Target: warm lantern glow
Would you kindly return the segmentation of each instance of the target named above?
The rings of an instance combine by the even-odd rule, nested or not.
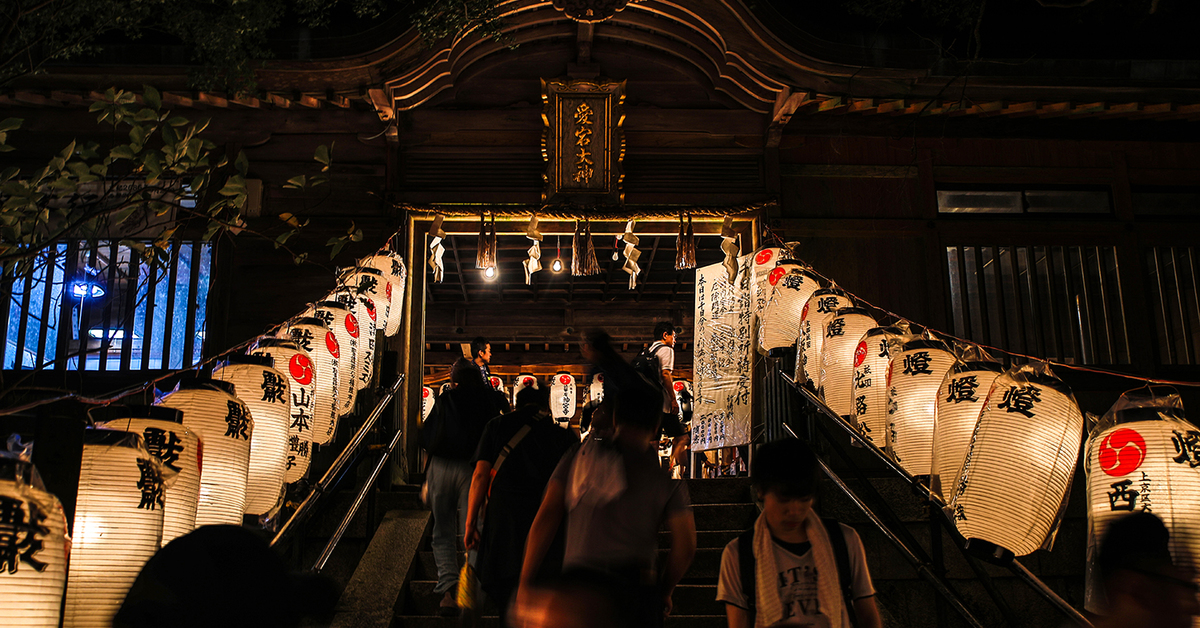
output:
[[[577,406],[577,388],[575,378],[565,371],[561,371],[551,378],[550,399],[551,413],[554,419],[561,422],[568,422],[575,414]]]
[[[876,327],[876,321],[867,310],[859,308],[840,308],[824,325],[824,340],[821,353],[821,363],[817,388],[827,406],[840,416],[847,417],[853,413],[853,399],[852,395],[854,363],[857,346],[863,334]]]
[[[536,378],[531,373],[520,373],[514,381],[512,396],[512,404],[515,408],[517,394],[522,390],[527,387],[539,388]]]
[[[602,401],[604,394],[604,377],[602,373],[595,373],[592,378],[588,391],[588,398],[589,402],[594,401]]]
[[[175,390],[164,397],[156,404],[184,411],[183,425],[198,435],[203,443],[200,495],[196,515],[196,526],[215,524],[241,525],[245,507],[251,440],[254,424],[249,410],[236,395],[234,386],[227,382],[186,376]]]
[[[834,317],[834,313],[839,309],[852,307],[853,303],[849,294],[837,288],[827,288],[814,291],[801,309],[796,346],[795,382],[810,382],[815,391],[819,381],[825,333],[825,324]]]
[[[373,377],[376,328],[379,321],[372,299],[357,294],[357,290],[353,290],[343,286],[330,295],[332,299],[341,302],[350,308],[356,328],[352,331],[352,335],[357,334],[357,349],[354,384],[356,390],[362,390],[369,385]],[[351,321],[347,318],[347,329]]]
[[[162,536],[164,493],[161,464],[145,447],[140,435],[124,431],[89,429],[85,432],[75,511],[64,614],[64,628],[110,628],[113,617],[144,564],[159,549]]]
[[[502,378],[498,376],[493,375],[489,377],[489,383],[493,389],[501,393],[502,394],[506,394],[507,391]]]
[[[198,435],[183,425],[184,417],[181,411],[161,406],[131,406],[111,405],[93,408],[88,415],[102,428],[126,431],[140,434],[148,451],[160,460],[166,483],[162,545],[171,541],[194,530],[200,490],[202,444]]]
[[[343,269],[340,282],[356,290],[360,298],[370,299],[374,306],[376,332],[384,331],[391,317],[391,305],[393,292],[390,282],[379,269],[360,267]]]
[[[887,446],[888,406],[888,389],[886,380],[891,357],[898,354],[902,345],[914,338],[898,327],[878,327],[868,331],[860,340],[855,350],[853,384],[853,421],[864,436],[876,446],[884,450]]]
[[[1104,612],[1104,602],[1094,559],[1098,545],[1109,523],[1130,512],[1151,512],[1162,520],[1170,534],[1170,551],[1175,565],[1185,572],[1192,572],[1195,581],[1200,582],[1200,430],[1185,418],[1179,394],[1151,396],[1144,388],[1125,393],[1106,414],[1088,438],[1084,465],[1087,478],[1089,534],[1087,593],[1085,607],[1093,612]],[[1200,618],[1193,618],[1193,626],[1200,625]],[[1164,393],[1172,389],[1156,388]]]
[[[956,362],[956,358],[945,343],[936,340],[918,339],[904,344],[899,354],[890,361],[887,379],[889,393],[888,452],[913,476],[929,476],[932,462],[934,423],[938,390],[947,373]]]
[[[435,401],[435,395],[433,389],[428,386],[422,386],[422,422],[427,420],[433,408]]]
[[[956,362],[945,377],[939,389],[935,409],[935,420],[930,488],[948,502],[949,493],[957,479],[955,475],[961,468],[982,406],[994,381],[1001,373],[1003,369],[999,363],[987,361]]]
[[[1004,556],[1003,550],[1022,556],[1051,545],[1061,506],[1067,494],[1078,457],[1084,419],[1069,388],[1053,376],[1047,364],[1036,364],[1010,369],[995,380],[982,409],[950,503],[952,516],[970,551],[995,556]],[[1022,498],[1013,499],[1015,485],[1020,487]]]
[[[781,259],[781,249],[776,247],[769,247],[758,250],[753,257],[751,287],[752,309],[755,316],[761,318],[765,310],[766,304],[770,298],[773,287],[769,280],[771,272],[776,268],[777,264]]]
[[[298,481],[306,473],[312,454],[312,443],[317,438],[313,426],[313,417],[315,409],[317,374],[309,353],[290,340],[274,338],[263,338],[258,340],[251,352],[272,357],[280,372],[286,374],[290,388],[290,395],[288,399],[285,444],[285,456],[286,482]]]
[[[66,521],[62,506],[57,498],[44,490],[34,465],[8,452],[1,452],[0,457],[0,510],[5,520],[8,547],[13,549],[0,560],[0,617],[0,626],[25,628],[58,628],[62,598],[67,577],[66,554]]]
[[[256,355],[251,356],[231,355],[213,371],[212,378],[233,384],[238,397],[246,406],[254,422],[254,428],[251,435],[245,513],[258,515],[270,511],[281,497],[288,458],[289,397],[291,393],[288,378],[281,370],[274,368],[275,361],[268,356]]]
[[[758,333],[760,351],[765,353],[775,349],[786,349],[794,346],[799,335],[799,325],[803,308],[813,292],[820,288],[819,280],[795,260],[781,260],[776,267],[767,274],[767,280],[771,288],[771,292],[762,312]]]
[[[391,250],[381,250],[374,255],[359,260],[359,266],[380,270],[391,286],[384,288],[384,296],[390,300],[391,307],[386,318],[386,324],[382,326],[385,335],[389,337],[395,335],[399,330],[403,315],[404,292],[406,287],[407,271],[402,258]]]
[[[358,342],[360,331],[356,320],[349,307],[335,300],[326,300],[311,305],[302,316],[319,318],[329,326],[335,336],[339,353],[338,360],[338,399],[340,406],[338,413],[339,417],[351,413],[354,409],[357,394],[356,379],[358,360]]]
[[[341,350],[337,337],[321,318],[310,317],[290,320],[280,333],[280,337],[290,339],[313,360],[315,372],[313,394],[312,441],[318,444],[326,444],[332,439],[336,427],[339,410],[343,403],[340,397],[347,392],[340,384],[339,375]],[[289,469],[289,483],[303,475],[304,471],[297,471],[298,475],[292,478],[294,469]]]

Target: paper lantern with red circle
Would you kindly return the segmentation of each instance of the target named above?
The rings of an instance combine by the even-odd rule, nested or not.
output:
[[[598,402],[603,400],[604,394],[604,378],[603,373],[596,372],[598,373],[593,374],[588,390],[588,402]]]
[[[180,410],[184,413],[183,425],[198,435],[202,442],[201,485],[196,514],[196,526],[215,524],[241,525],[245,507],[251,440],[254,427],[254,421],[248,408],[237,396],[235,386],[228,382],[185,374],[175,390],[162,397],[156,404]]]
[[[288,377],[281,369],[273,368],[276,361],[269,356],[259,355],[229,355],[215,368],[212,375],[213,379],[228,382],[234,385],[236,393],[249,410],[254,422],[254,428],[250,441],[250,454],[246,494],[245,513],[256,515],[265,513],[272,509],[281,497],[288,461],[289,406],[292,392]]]
[[[769,275],[776,267],[781,258],[781,249],[777,247],[767,247],[759,250],[754,254],[752,269],[751,295],[753,312],[755,316],[762,316],[773,286],[769,281]]]
[[[1149,512],[1161,518],[1170,534],[1169,548],[1174,564],[1186,573],[1193,573],[1193,581],[1200,584],[1200,428],[1187,420],[1180,396],[1170,388],[1157,387],[1132,390],[1122,395],[1091,432],[1086,445],[1084,462],[1087,481],[1089,533],[1086,608],[1102,614],[1106,609],[1095,558],[1099,542],[1109,524],[1118,517],[1134,512]],[[1200,618],[1193,618],[1193,627],[1200,622]]]
[[[319,434],[313,429],[312,417],[315,410],[315,388],[317,380],[315,365],[311,359],[310,354],[291,341],[277,338],[260,338],[252,349],[252,353],[272,356],[280,371],[286,373],[291,389],[288,408],[289,416],[286,444],[286,483],[295,482],[306,474],[312,454],[312,443],[323,444],[317,441],[322,437],[327,444],[332,441],[333,433]]]
[[[338,356],[338,365],[337,386],[339,390],[338,400],[340,405],[338,412],[339,417],[353,412],[357,394],[356,377],[358,366],[358,343],[360,332],[357,320],[348,306],[335,300],[326,300],[312,304],[301,317],[316,317],[325,322],[334,334]],[[334,344],[328,345],[332,353]]]
[[[315,317],[293,319],[287,323],[278,336],[292,341],[312,359],[315,371],[312,428],[312,441],[318,444],[326,444],[333,438],[342,401],[338,397],[346,392],[339,382],[340,346],[336,336],[323,320]]]
[[[148,451],[160,460],[165,480],[165,498],[163,532],[163,545],[194,530],[200,491],[202,444],[198,434],[184,426],[183,411],[161,406],[125,406],[116,404],[93,408],[88,414],[97,427],[139,433]]]
[[[575,378],[565,371],[561,371],[551,378],[552,383],[550,390],[550,401],[551,413],[554,419],[560,422],[568,422],[575,414],[577,406],[577,388]]]
[[[949,346],[939,340],[917,339],[904,344],[899,354],[891,359],[887,377],[889,393],[888,443],[887,450],[904,469],[914,476],[927,476],[931,472],[935,415],[939,388],[946,375],[957,361]]]
[[[952,495],[949,509],[960,533],[966,538],[968,552],[987,556],[1026,555],[1037,549],[1050,547],[1078,460],[1083,427],[1083,416],[1069,388],[1055,376],[1047,364],[1028,364],[1008,370],[995,380],[982,409]]]
[[[489,378],[489,383],[493,389],[502,394],[506,394],[507,391],[502,378],[492,374]]]
[[[796,343],[796,360],[795,379],[796,383],[811,382],[814,391],[819,382],[826,323],[833,318],[838,309],[853,307],[852,297],[844,291],[836,288],[826,288],[814,291],[800,311],[799,331]]]
[[[390,280],[381,270],[371,267],[363,266],[360,261],[359,265],[341,270],[339,282],[356,289],[359,295],[371,299],[375,307],[377,318],[376,327],[378,332],[385,330],[391,313],[392,297],[394,293]]]
[[[940,386],[936,401],[930,488],[947,502],[950,489],[956,482],[955,474],[961,469],[973,431],[984,401],[993,383],[1003,370],[1002,364],[990,361],[958,361],[949,371]]]
[[[428,386],[422,386],[422,422],[427,420],[433,408],[435,401],[435,397],[434,390]]]
[[[891,358],[899,353],[903,344],[915,338],[899,327],[885,326],[868,330],[859,341],[854,354],[852,421],[867,440],[881,449],[887,448],[888,409],[888,388],[887,383],[888,369]]]
[[[115,430],[90,428],[85,430],[71,545],[63,619],[65,628],[109,628],[126,594],[144,565],[160,547],[165,503],[161,465],[158,459],[148,452],[139,434]]]
[[[359,260],[360,266],[379,270],[388,281],[389,285],[384,288],[386,297],[390,300],[391,306],[385,323],[382,327],[386,336],[394,336],[399,330],[403,313],[403,303],[407,272],[402,257],[389,250],[382,250],[373,255]]]
[[[675,397],[680,409],[679,414],[680,421],[685,424],[691,421],[694,402],[693,390],[691,381],[682,379],[676,379],[673,383],[673,390]]]
[[[374,369],[377,322],[382,322],[372,299],[358,294],[357,290],[343,285],[332,293],[331,298],[348,306],[352,314],[355,328],[350,331],[357,339],[357,350],[354,384],[356,390],[362,390],[371,383]],[[350,319],[347,319],[347,328],[351,328]]]
[[[512,404],[515,408],[517,394],[522,390],[527,387],[539,388],[537,380],[531,373],[520,373],[514,381],[512,396]]]
[[[828,407],[840,416],[849,417],[853,411],[853,374],[856,349],[863,334],[876,327],[877,323],[867,310],[860,308],[840,308],[824,324],[824,339],[821,352],[821,365],[817,389]]]
[[[67,531],[63,507],[55,496],[46,491],[34,464],[10,452],[0,452],[0,507],[5,514],[5,540],[15,552],[10,551],[0,563],[0,601],[0,625],[21,628],[58,628],[63,593],[67,577]]]
[[[820,288],[819,279],[798,261],[785,259],[778,262],[778,265],[767,274],[767,281],[771,288],[771,293],[762,311],[759,321],[758,335],[760,352],[767,353],[774,349],[786,349],[794,346],[798,336],[802,310],[812,293]]]

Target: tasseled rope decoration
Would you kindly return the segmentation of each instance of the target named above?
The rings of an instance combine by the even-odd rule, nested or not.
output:
[[[640,251],[636,248],[639,243],[639,239],[633,232],[635,220],[628,220],[625,231],[621,238],[624,243],[624,253],[626,260],[623,266],[623,270],[629,274],[629,289],[632,290],[636,288],[638,274],[641,270],[637,262],[641,255]]]
[[[443,257],[445,249],[442,243],[447,235],[442,228],[444,216],[438,213],[434,218],[428,233],[432,238],[429,245],[430,251],[430,255],[427,263],[431,269],[434,282],[438,283],[442,282],[444,274],[444,268]]]
[[[691,269],[696,267],[696,259],[695,238],[690,212],[687,216],[687,221],[685,226],[683,214],[680,215],[680,229],[677,241],[677,252],[675,266],[677,270]]]
[[[527,252],[529,257],[523,264],[525,275],[525,281],[527,285],[531,284],[532,274],[541,270],[542,266],[540,262],[541,253],[540,248],[540,242],[543,238],[542,234],[537,230],[538,219],[536,215],[532,216],[526,232],[526,236],[532,243]]]
[[[732,217],[727,215],[724,218],[721,234],[723,239],[721,247],[725,255],[723,260],[723,264],[727,272],[728,279],[730,284],[735,284],[738,274],[739,266],[737,258],[740,253],[739,236],[733,227],[733,221]]]
[[[480,214],[481,221],[480,232],[478,237],[476,267],[480,269],[494,268],[496,265],[496,244],[495,221],[494,214],[492,217],[490,234],[486,223],[484,215]]]
[[[578,276],[595,275],[601,272],[596,257],[590,230],[590,223],[585,223],[582,227],[577,221],[575,231],[572,241],[572,276]]]

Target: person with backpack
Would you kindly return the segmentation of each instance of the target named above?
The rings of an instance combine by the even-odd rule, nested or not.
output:
[[[660,421],[660,430],[663,435],[672,438],[672,451],[671,458],[672,466],[682,465],[686,459],[690,438],[690,434],[680,421],[679,405],[673,389],[674,349],[676,342],[676,329],[670,321],[661,321],[654,326],[655,341],[635,358],[632,363],[635,370],[661,391],[662,401],[662,417]]]
[[[861,540],[853,529],[830,519],[819,518],[813,509],[818,467],[816,456],[806,443],[794,438],[764,444],[755,451],[751,467],[751,482],[764,507],[754,526],[726,545],[722,557],[716,600],[725,603],[729,628],[774,627],[847,628],[878,628],[882,626]]]

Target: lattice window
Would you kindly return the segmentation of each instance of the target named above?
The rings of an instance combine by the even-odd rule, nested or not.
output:
[[[1153,247],[1147,250],[1147,264],[1150,294],[1154,312],[1159,359],[1164,364],[1192,365],[1200,364],[1200,287],[1197,273],[1199,257],[1194,247]]]

